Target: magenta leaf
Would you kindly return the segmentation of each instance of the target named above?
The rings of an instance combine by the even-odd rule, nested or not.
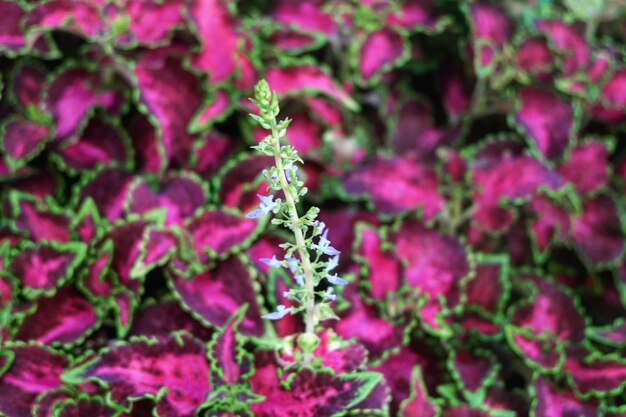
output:
[[[48,391],[58,388],[62,385],[61,375],[69,363],[65,355],[60,352],[51,349],[39,344],[11,344],[6,346],[14,355],[14,359],[7,371],[0,378],[0,413],[14,417],[31,417],[31,408],[34,404],[37,396]]]
[[[91,198],[95,204],[98,212],[112,222],[120,218],[123,212],[125,202],[133,177],[120,168],[105,168],[97,171],[92,174],[85,175],[82,185],[75,192],[75,197],[81,205],[87,198]]]
[[[140,95],[140,100],[145,106],[144,110],[151,115],[158,125],[162,143],[168,159],[174,158],[174,160],[182,164],[186,163],[190,157],[191,145],[194,139],[192,135],[188,133],[187,126],[201,103],[199,79],[193,74],[185,69],[179,59],[168,56],[167,49],[159,49],[147,53],[138,60],[134,70]],[[196,0],[200,3],[204,0]]]
[[[609,346],[626,346],[626,322],[622,319],[618,319],[613,323],[607,326],[595,327],[588,327],[586,330],[587,335],[594,340]]]
[[[509,156],[490,157],[484,156],[479,158],[475,158],[472,176],[472,180],[475,188],[476,209],[474,215],[474,221],[483,228],[490,231],[503,231],[512,224],[513,217],[510,211],[504,210],[501,206],[501,200],[526,199],[535,195],[540,187],[551,190],[557,189],[562,186],[562,179],[547,166],[528,156],[513,157]]]
[[[585,398],[590,395],[601,396],[609,394],[614,395],[621,393],[626,386],[626,361],[618,354],[614,354],[602,355],[597,352],[588,352],[586,348],[578,348],[569,353],[564,364],[564,371],[567,373],[570,384],[575,391]]]
[[[25,109],[32,108],[38,108],[42,102],[42,93],[44,89],[46,78],[46,68],[40,65],[30,62],[26,62],[16,67],[12,75],[12,96],[18,105]]]
[[[479,354],[462,348],[453,352],[449,357],[448,364],[450,370],[460,389],[465,393],[469,392],[472,396],[480,392],[484,392],[494,381],[500,369],[500,366],[493,355],[486,353]]]
[[[232,154],[237,147],[237,143],[227,136],[220,134],[215,130],[210,130],[197,144],[194,155],[192,155],[189,168],[204,178],[213,176],[224,164],[227,161],[232,160]]]
[[[127,31],[120,40],[124,43],[130,43],[135,42],[142,45],[159,45],[168,42],[172,34],[173,30],[183,25],[183,8],[184,2],[179,0],[163,2],[149,2],[133,0],[120,5],[128,16],[129,20]]]
[[[531,75],[541,79],[545,78],[554,65],[553,60],[553,55],[549,48],[545,39],[539,38],[524,38],[517,48],[516,57],[516,61],[518,68]]]
[[[240,39],[235,26],[236,21],[229,11],[228,3],[223,0],[192,0],[188,9],[189,17],[197,29],[197,35],[202,46],[200,51],[192,56],[191,63],[194,67],[209,74],[208,82],[214,84],[226,81],[234,72],[237,68],[236,53]],[[220,39],[220,42],[215,42],[215,39]]]
[[[238,160],[233,161],[226,166],[224,173],[220,180],[219,189],[219,194],[221,203],[229,207],[238,208],[243,212],[247,212],[258,205],[257,188],[264,194],[266,186],[262,181],[262,177],[260,174],[262,170],[271,167],[274,163],[273,158],[268,156],[255,155],[253,156],[246,156]]]
[[[557,20],[542,20],[535,23],[537,29],[547,37],[552,47],[563,56],[563,71],[565,76],[570,76],[589,65],[590,61],[590,54],[589,47],[582,36],[577,32],[573,26],[569,26],[562,22]]]
[[[595,118],[607,123],[612,123],[622,121],[626,115],[626,69],[620,69],[615,71],[602,87],[600,95],[601,103],[594,108],[593,111]]]
[[[102,165],[107,166],[117,165],[118,166],[124,166],[130,163],[130,157],[128,148],[127,139],[119,126],[96,118],[92,118],[86,128],[80,133],[78,141],[72,143],[61,147],[57,150],[58,156],[64,167],[72,171],[79,171],[90,170]]]
[[[79,67],[75,67],[66,70],[53,78],[47,90],[45,106],[47,110],[51,113],[56,127],[56,141],[61,141],[76,133],[81,122],[94,106],[100,106],[109,112],[117,112],[121,99],[122,94],[102,88],[101,74],[91,72]],[[47,4],[52,4],[57,1],[53,1]],[[62,1],[72,1],[70,0],[58,0]]]
[[[192,334],[201,341],[209,341],[211,337],[211,331],[196,320],[188,313],[183,310],[176,301],[172,301],[152,302],[145,306],[136,313],[130,332],[131,335],[140,336],[151,336],[164,337],[177,330],[184,330]]]
[[[22,119],[8,120],[0,126],[0,149],[4,154],[6,162],[14,169],[18,168],[26,164],[43,150],[50,135],[49,128],[42,124]]]
[[[410,385],[411,388],[409,397],[401,403],[400,407],[401,415],[404,417],[436,417],[440,412],[439,406],[429,398],[423,380],[422,373],[419,367],[415,367],[412,373]]]
[[[21,24],[22,18],[27,14],[20,4],[10,0],[2,0],[0,3],[0,50],[16,51],[22,48],[26,42],[23,30]]]
[[[608,182],[608,152],[605,144],[598,141],[591,141],[583,145],[580,145],[572,149],[567,161],[560,165],[556,170],[564,180],[573,184],[575,189],[578,193],[585,194],[592,193],[604,187]]]
[[[421,164],[410,158],[385,159],[379,158],[371,161],[367,164],[348,173],[343,179],[343,186],[349,197],[360,198],[366,197],[371,200],[375,209],[385,214],[392,215],[410,210],[421,209],[425,220],[432,219],[443,207],[444,201],[438,190],[438,182],[434,170]]]
[[[327,37],[333,35],[337,29],[337,25],[332,14],[324,11],[320,6],[321,3],[317,0],[305,0],[298,2],[291,2],[287,0],[281,0],[276,2],[277,3],[272,15],[273,19],[277,22],[287,27],[293,28],[304,33],[315,33],[324,35]]]
[[[263,323],[254,286],[252,271],[240,260],[235,257],[231,257],[218,263],[215,269],[194,276],[188,280],[178,276],[170,276],[170,281],[183,306],[197,318],[207,325],[221,327],[225,325],[229,318],[244,304],[248,303],[248,309],[239,326],[240,331],[244,334],[258,336],[263,333]]]
[[[98,397],[90,397],[82,395],[75,399],[65,399],[54,404],[52,412],[55,417],[81,417],[85,416],[96,417],[116,417],[119,415],[119,411],[105,404],[104,400]]]
[[[191,239],[200,262],[205,265],[213,257],[223,258],[247,246],[255,239],[262,229],[265,222],[247,218],[222,210],[204,210],[186,222],[186,229]]]
[[[530,207],[537,217],[530,222],[530,233],[536,247],[541,254],[545,253],[553,242],[563,242],[569,235],[571,226],[570,215],[564,208],[559,206],[551,200],[543,196],[534,196],[530,203]]]
[[[174,334],[167,339],[145,338],[133,338],[128,343],[105,349],[95,358],[88,362],[66,372],[62,379],[68,383],[77,384],[90,380],[99,381],[108,387],[111,401],[129,411],[131,403],[139,399],[148,398],[156,401],[156,415],[163,417],[193,417],[197,408],[206,401],[208,394],[213,390],[210,381],[210,371],[205,346],[190,335],[184,332]]]
[[[135,152],[136,167],[140,172],[155,173],[159,173],[164,169],[168,162],[166,152],[161,141],[161,137],[157,134],[157,130],[145,116],[139,115],[129,123],[128,133],[132,140]]]
[[[398,26],[410,30],[434,30],[443,23],[439,18],[439,14],[436,2],[428,0],[427,1],[419,0],[408,0],[392,11],[387,17],[387,23],[393,26]]]
[[[368,292],[374,299],[384,301],[388,298],[387,297],[397,291],[401,285],[401,273],[402,267],[399,260],[392,252],[383,249],[383,241],[377,230],[369,227],[365,224],[360,224],[357,228],[358,239],[356,243],[356,251],[354,255],[357,260],[362,264],[366,271],[365,276],[365,283],[368,287]]]
[[[285,68],[273,67],[266,73],[266,80],[280,96],[287,97],[294,95],[315,95],[315,93],[319,93],[337,101],[350,109],[358,109],[358,104],[339,86],[335,82],[329,74],[315,65],[306,65],[283,67]]]
[[[13,257],[9,266],[9,271],[15,276],[19,278],[21,284],[24,288],[24,294],[31,299],[44,294],[49,296],[53,294],[56,288],[62,286],[66,280],[73,276],[74,272],[84,259],[87,250],[83,243],[73,242],[71,243],[43,243],[26,247],[17,255]]]
[[[539,417],[547,417],[571,415],[575,415],[581,417],[595,417],[599,415],[600,409],[598,401],[594,399],[586,401],[578,399],[571,390],[561,390],[538,377],[531,387],[531,393],[534,397],[532,415]]]
[[[99,307],[93,305],[72,287],[67,286],[59,290],[52,298],[41,298],[37,301],[36,310],[31,314],[25,317],[24,321],[16,335],[16,340],[35,341],[46,343],[71,345],[81,341],[96,329],[100,323],[99,317],[100,313]]]
[[[491,73],[494,69],[498,59],[498,55],[505,44],[509,41],[512,31],[511,23],[504,10],[494,4],[484,1],[478,1],[470,4],[469,9],[469,16],[472,32],[474,63],[478,77],[483,77]]]
[[[100,35],[105,32],[106,27],[99,10],[95,4],[86,1],[74,0],[50,0],[37,6],[31,10],[25,22],[25,26],[32,30],[34,27],[48,29],[65,29],[72,32],[77,30],[87,36],[95,36]]]
[[[403,35],[389,28],[385,28],[376,32],[368,33],[358,50],[358,71],[361,80],[365,83],[375,82],[382,74],[402,64],[409,58],[410,50],[407,41]]]
[[[382,374],[367,372],[343,374],[335,376],[331,373],[319,372],[315,373],[309,370],[300,371],[295,377],[288,382],[289,388],[285,388],[280,384],[274,366],[268,366],[269,369],[263,369],[259,371],[250,379],[252,390],[255,394],[263,395],[265,399],[258,403],[251,404],[251,409],[255,416],[266,417],[287,415],[285,405],[289,403],[289,411],[303,417],[329,417],[337,415],[341,412],[354,408],[367,399],[374,389],[382,380]]]
[[[580,342],[584,339],[585,318],[579,311],[570,294],[564,290],[542,278],[534,275],[521,275],[522,279],[529,284],[532,289],[532,296],[511,311],[510,323],[506,326],[507,336],[512,347],[516,350],[525,358],[544,369],[553,370],[561,366],[564,345]]]
[[[12,207],[15,228],[19,231],[26,234],[35,242],[49,241],[66,243],[70,241],[70,219],[66,212],[60,209],[50,201],[45,203],[35,199],[28,194],[14,193],[9,195],[9,197]]]
[[[165,208],[166,212],[165,219],[165,225],[182,224],[183,220],[192,216],[196,210],[204,204],[206,200],[205,188],[200,179],[191,173],[184,173],[177,175],[169,175],[156,183],[140,178],[134,181],[128,196],[128,200],[125,204],[129,212],[141,215],[151,210]],[[157,186],[156,193],[153,186]]]
[[[193,117],[190,123],[189,128],[190,132],[195,133],[207,130],[212,125],[225,119],[231,112],[233,105],[233,100],[225,89],[218,89],[213,92],[211,100],[203,105]]]
[[[466,249],[456,238],[443,235],[434,230],[427,228],[417,221],[405,221],[397,232],[393,232],[390,236],[390,241],[395,244],[395,253],[405,263],[404,273],[407,284],[412,288],[417,290],[416,296],[426,299],[425,304],[419,307],[420,318],[429,328],[440,330],[442,326],[441,320],[444,308],[452,308],[460,302],[461,280],[470,273],[470,266]]]
[[[545,158],[552,159],[561,156],[567,147],[574,128],[574,110],[572,106],[551,92],[530,88],[525,88],[519,91],[520,104],[516,116],[516,121],[520,124],[539,151]]]
[[[618,215],[617,208],[613,200],[609,196],[601,195],[594,199],[584,202],[581,214],[574,217],[572,228],[572,239],[586,258],[593,264],[600,264],[613,262],[621,256],[624,250],[625,239],[624,234],[619,226],[621,222]]]
[[[243,345],[243,341],[239,335],[238,328],[244,318],[247,307],[243,307],[236,312],[234,316],[229,319],[223,330],[216,333],[212,341],[209,345],[209,356],[214,372],[212,376],[213,385],[218,389],[224,385],[230,385],[246,383],[252,372],[252,367],[253,359],[252,355],[244,350]]]
[[[88,297],[98,299],[106,299],[111,296],[114,285],[112,281],[112,274],[109,273],[112,259],[114,246],[112,240],[106,240],[101,244],[91,256],[89,256],[80,274],[80,278],[77,284],[78,288],[82,290]]]

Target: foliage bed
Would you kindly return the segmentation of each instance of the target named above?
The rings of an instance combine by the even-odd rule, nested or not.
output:
[[[604,417],[626,416],[626,265],[624,261],[626,76],[623,2],[595,0],[474,1],[438,0],[328,0],[228,1],[224,0],[28,1],[0,0],[0,414],[11,417],[212,416],[330,416],[334,415]],[[280,253],[277,245],[289,237],[267,221],[245,218],[266,188],[261,172],[271,161],[248,150],[265,134],[248,119],[253,84],[263,77],[280,94],[283,113],[293,119],[287,137],[302,156],[308,193],[304,206],[318,205],[332,242],[343,253],[338,270],[349,283],[338,294],[335,308],[340,320],[326,320],[312,367],[286,366],[298,353],[289,343],[304,327],[296,315],[271,323],[260,318],[280,305],[294,278],[259,261]]]

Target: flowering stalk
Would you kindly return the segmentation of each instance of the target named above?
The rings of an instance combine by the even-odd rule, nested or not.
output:
[[[277,121],[279,110],[277,93],[271,91],[266,81],[262,80],[255,87],[255,98],[251,99],[259,109],[259,115],[250,115],[262,127],[270,132],[254,149],[274,158],[275,165],[262,172],[270,190],[283,192],[285,201],[271,196],[258,196],[261,201],[259,208],[247,214],[247,218],[257,218],[272,212],[275,216],[271,223],[286,227],[293,232],[295,243],[285,242],[279,246],[285,250],[285,256],[282,261],[275,258],[261,260],[271,267],[280,268],[289,268],[298,286],[283,293],[287,299],[295,301],[295,307],[278,306],[277,311],[263,316],[264,319],[277,320],[288,314],[304,313],[305,332],[298,337],[298,343],[304,351],[303,364],[309,364],[312,359],[312,353],[319,343],[315,330],[317,324],[321,321],[332,318],[337,319],[330,306],[330,302],[336,300],[331,286],[325,291],[316,291],[317,286],[325,279],[331,284],[344,285],[346,281],[330,273],[338,264],[339,252],[331,246],[327,238],[328,231],[323,223],[316,220],[319,209],[313,206],[301,217],[298,212],[297,204],[306,193],[307,189],[297,175],[297,163],[303,163],[295,149],[289,144],[281,145],[281,138],[285,138],[290,119]],[[316,304],[316,294],[321,300]]]

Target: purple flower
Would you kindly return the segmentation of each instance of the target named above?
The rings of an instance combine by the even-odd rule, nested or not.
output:
[[[334,256],[340,254],[340,251],[336,250],[334,247],[330,246],[330,242],[327,238],[328,229],[326,229],[320,238],[318,244],[311,245],[317,250],[327,255]]]
[[[262,319],[271,320],[278,320],[282,318],[286,315],[290,313],[292,309],[291,307],[287,308],[283,305],[278,305],[277,307],[277,311],[261,316]]]
[[[286,258],[285,261],[287,262],[289,269],[292,273],[295,273],[298,267],[298,261],[296,258],[290,257],[288,258]]]
[[[331,271],[338,266],[339,259],[339,255],[337,254],[329,259],[326,269],[326,271]]]
[[[259,209],[254,210],[246,215],[246,218],[252,219],[261,217],[271,211],[277,207],[277,202],[273,202],[273,196],[263,196],[257,193],[257,197],[261,200],[260,206],[259,204]]]
[[[336,301],[336,294],[335,296],[333,287],[328,287],[324,294],[324,295],[326,299],[332,301]]]
[[[283,266],[282,261],[277,260],[275,254],[271,259],[269,258],[260,258],[259,260],[267,265],[272,268],[279,268]]]
[[[334,285],[345,285],[349,283],[345,280],[337,276],[337,274],[333,274],[335,275],[326,275],[326,279],[331,283]]]
[[[304,275],[302,274],[298,274],[300,275],[295,275],[294,278],[296,281],[298,285],[303,286],[305,285],[304,280]]]

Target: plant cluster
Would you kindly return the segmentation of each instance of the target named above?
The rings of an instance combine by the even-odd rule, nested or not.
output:
[[[623,0],[166,0],[0,0],[0,414],[12,417],[272,416],[535,417],[622,417],[626,415],[626,261],[625,246],[626,124],[625,5]],[[282,121],[277,120],[278,100],[261,78],[280,96]]]

